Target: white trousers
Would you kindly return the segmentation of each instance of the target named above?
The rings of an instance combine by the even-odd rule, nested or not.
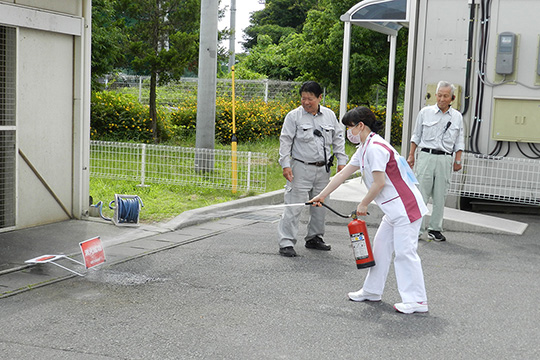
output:
[[[373,241],[373,253],[376,266],[370,267],[362,289],[373,294],[382,295],[384,290],[385,284],[391,263],[393,253],[395,253],[394,266],[398,290],[403,302],[418,302],[427,301],[423,273],[420,259],[417,253],[418,237],[419,230],[422,223],[422,218],[416,221],[407,225],[395,226],[388,221],[386,216],[384,216]]]

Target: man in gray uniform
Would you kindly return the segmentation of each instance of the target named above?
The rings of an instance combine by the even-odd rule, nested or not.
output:
[[[344,130],[332,110],[320,105],[322,98],[322,89],[320,85],[312,80],[303,84],[300,90],[301,100],[301,106],[289,112],[285,118],[280,137],[280,157],[279,162],[283,170],[283,176],[288,180],[285,187],[284,204],[291,204],[304,203],[319,193],[328,184],[333,158],[337,158],[337,171],[341,170],[346,164],[348,160],[345,150]],[[285,209],[278,227],[280,254],[287,257],[297,256],[294,247],[298,231],[299,219],[303,207],[292,206]],[[319,250],[330,250],[331,246],[323,241],[325,226],[325,209],[321,207],[310,207],[310,218],[305,239],[307,248]]]
[[[432,198],[432,212],[428,226],[428,238],[437,241],[445,241],[446,237],[442,234],[442,230],[445,200],[451,177],[452,171],[459,171],[462,167],[461,158],[464,147],[464,132],[463,121],[461,113],[451,107],[451,103],[454,99],[454,85],[445,81],[439,81],[436,92],[437,104],[425,107],[419,112],[411,139],[411,147],[407,161],[412,168],[415,164],[415,154],[417,147],[421,148],[416,161],[416,173],[419,183],[419,188],[426,203]]]

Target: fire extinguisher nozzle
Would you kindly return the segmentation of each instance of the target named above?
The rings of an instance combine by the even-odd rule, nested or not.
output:
[[[358,217],[356,210],[354,210],[349,216],[350,218],[357,219]],[[370,215],[370,213],[368,212],[366,212],[366,215]]]

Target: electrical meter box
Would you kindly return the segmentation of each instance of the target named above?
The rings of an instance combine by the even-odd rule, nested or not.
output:
[[[520,34],[516,34],[509,32],[502,32],[497,37],[497,46],[495,62],[495,71],[493,81],[497,83],[502,82],[513,85],[516,85],[517,74],[518,72],[520,40]]]
[[[504,32],[498,35],[497,57],[496,62],[496,73],[502,75],[511,75],[514,71],[514,62],[516,47],[516,34],[509,32]]]
[[[540,143],[540,99],[510,98],[496,97],[494,101],[492,127],[492,139],[500,141],[525,142]]]
[[[431,105],[435,105],[437,102],[436,94],[437,84],[427,84],[426,88],[425,103],[426,106]],[[461,95],[462,89],[460,85],[453,84],[455,88],[455,93],[454,91],[455,99],[451,102],[451,107],[459,111],[461,107]]]

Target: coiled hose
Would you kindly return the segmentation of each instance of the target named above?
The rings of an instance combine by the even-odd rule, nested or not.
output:
[[[116,195],[114,200],[109,203],[109,209],[115,210],[115,219],[117,218],[117,223],[138,223],[138,219],[139,215],[140,207],[144,207],[142,200],[139,196],[131,197],[127,198],[120,195]],[[102,219],[109,221],[113,221],[113,219],[104,216],[102,211],[103,203],[104,202],[100,201],[95,205],[99,210],[99,214]],[[114,203],[117,206],[113,206]]]

